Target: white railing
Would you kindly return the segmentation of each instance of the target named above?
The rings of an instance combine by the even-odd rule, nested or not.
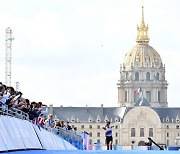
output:
[[[5,115],[15,117],[20,119],[29,120],[29,116],[28,113],[26,113],[18,109],[14,108],[8,108],[8,106],[4,104],[0,104],[0,115]]]

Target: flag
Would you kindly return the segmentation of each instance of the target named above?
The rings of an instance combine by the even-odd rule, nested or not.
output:
[[[142,92],[142,87],[140,87],[139,89],[138,87],[138,91],[137,89],[135,93],[138,94],[141,92]]]

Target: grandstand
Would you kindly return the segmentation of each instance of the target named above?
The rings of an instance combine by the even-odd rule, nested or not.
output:
[[[77,134],[72,131],[66,129],[66,127],[63,128],[59,126],[55,127],[57,120],[52,119],[50,126],[46,124],[50,122],[48,118],[49,117],[48,112],[48,108],[44,105],[46,107],[43,107],[42,103],[30,102],[29,100],[22,97],[23,94],[21,92],[15,91],[13,87],[8,87],[0,82],[0,94],[1,92],[0,101],[0,129],[1,127],[0,136],[0,152],[10,151],[15,150],[25,150],[36,149],[41,150],[39,149],[50,150],[72,150],[83,149],[83,139],[80,134]]]

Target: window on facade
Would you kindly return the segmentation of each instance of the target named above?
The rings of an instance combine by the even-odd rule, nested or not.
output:
[[[100,132],[97,132],[97,137],[100,137]]]
[[[118,133],[116,131],[115,136],[116,137],[118,137]]]
[[[160,102],[160,91],[158,91],[158,102]]]
[[[135,128],[131,128],[131,137],[135,137]]]
[[[92,125],[89,125],[89,129],[92,129]]]
[[[81,129],[84,129],[84,125],[81,125]]]
[[[151,92],[150,91],[146,91],[146,100],[149,102],[151,102]]]
[[[118,129],[118,125],[117,126],[116,124],[115,129]]]
[[[156,73],[156,80],[159,80],[159,73]]]
[[[167,133],[167,137],[169,137],[169,133]]]
[[[89,132],[89,137],[92,137],[92,132]]]
[[[97,143],[100,143],[100,139],[97,139]]]
[[[150,81],[150,73],[148,71],[146,74],[146,80],[149,81]]]
[[[153,137],[153,128],[149,128],[149,137]]]
[[[135,74],[135,81],[139,81],[139,73],[137,71]]]
[[[139,98],[139,93],[138,95],[136,91],[134,91],[134,102],[136,103]]]
[[[144,137],[144,128],[140,128],[140,137]]]
[[[128,73],[126,73],[126,80],[128,80]]]
[[[169,129],[169,125],[167,125],[166,128]]]
[[[97,129],[100,129],[100,125],[97,125]]]
[[[179,134],[178,132],[176,136],[180,136],[180,132]]]
[[[118,145],[118,140],[116,138],[115,143],[115,145]]]
[[[128,94],[126,90],[125,93],[125,102],[129,101],[127,100],[128,96]]]
[[[92,139],[89,139],[89,144],[92,145]]]
[[[179,129],[179,125],[176,125],[176,129]]]
[[[167,142],[166,145],[169,146],[169,140],[167,138]]]

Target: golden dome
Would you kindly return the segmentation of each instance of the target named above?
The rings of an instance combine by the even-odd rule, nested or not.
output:
[[[163,66],[163,64],[160,56],[156,50],[150,46],[149,45],[148,28],[149,27],[145,25],[144,18],[144,8],[142,5],[142,17],[141,22],[139,26],[137,26],[137,33],[136,44],[125,56],[124,60],[123,65],[126,69],[136,67],[143,67],[152,68],[150,67],[159,68]]]
[[[153,48],[147,44],[136,44],[125,56],[124,60],[123,65],[126,69],[128,68],[137,67],[141,67],[152,68],[150,67],[159,68],[163,66],[163,64],[161,58],[157,51]]]

